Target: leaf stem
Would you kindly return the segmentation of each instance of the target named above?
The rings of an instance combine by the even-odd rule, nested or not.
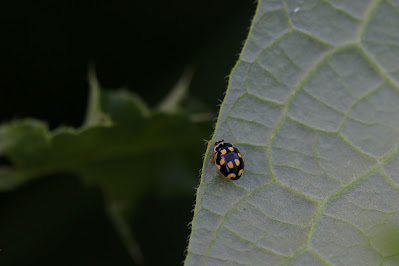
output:
[[[125,217],[124,218],[122,214],[121,209],[117,204],[110,201],[111,200],[106,200],[105,207],[109,217],[115,228],[119,237],[123,243],[131,258],[136,265],[144,265],[143,255],[139,246],[130,229]]]

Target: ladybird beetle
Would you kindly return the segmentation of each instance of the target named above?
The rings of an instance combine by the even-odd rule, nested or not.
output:
[[[244,169],[244,162],[242,156],[237,148],[233,147],[233,145],[222,140],[216,141],[214,145],[213,159],[210,161],[214,161],[219,171],[221,177],[224,181],[222,185],[226,183],[227,179],[234,180],[238,180],[242,176]]]

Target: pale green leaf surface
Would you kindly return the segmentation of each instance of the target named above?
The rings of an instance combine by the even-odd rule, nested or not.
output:
[[[319,1],[307,0],[265,1],[259,2],[249,35],[239,60],[230,77],[229,87],[221,109],[213,140],[223,138],[238,147],[245,159],[246,169],[241,179],[221,186],[216,167],[210,161],[213,143],[208,146],[201,183],[197,192],[197,200],[185,265],[274,265],[278,264],[303,265],[397,265],[399,261],[399,245],[392,245],[388,236],[398,234],[399,222],[399,23],[399,1],[337,0]]]

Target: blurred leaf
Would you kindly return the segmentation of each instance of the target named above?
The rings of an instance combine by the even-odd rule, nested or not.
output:
[[[209,162],[213,146],[210,142],[204,162],[201,184],[198,190],[193,224],[186,265],[274,265],[278,264],[307,265],[335,264],[340,265],[361,265],[396,264],[399,251],[384,240],[388,229],[399,224],[399,142],[399,49],[399,5],[397,1],[259,1],[248,39],[238,62],[230,78],[228,91],[223,103],[213,140],[223,138],[239,148],[245,159],[246,169],[241,179],[221,186],[215,165]]]
[[[100,186],[104,192],[109,213],[117,229],[136,262],[140,263],[140,253],[127,224],[132,215],[138,200],[147,193],[154,192],[164,196],[175,196],[193,193],[193,189],[196,185],[197,163],[201,158],[201,152],[204,148],[202,139],[207,137],[211,121],[195,122],[184,111],[174,114],[149,110],[139,97],[126,91],[105,91],[100,89],[97,81],[91,75],[91,96],[85,125],[81,129],[63,128],[50,132],[45,123],[30,119],[16,121],[0,126],[0,154],[12,163],[0,167],[0,190],[12,189],[34,178],[57,172],[68,172],[76,174],[88,183]]]
[[[101,122],[104,124],[110,124],[111,122],[109,116],[103,112],[101,105],[101,97],[100,86],[96,77],[95,69],[92,64],[89,68],[88,79],[89,77],[90,92],[90,96],[88,102],[88,106],[86,112],[85,126],[96,125]]]
[[[180,103],[186,95],[192,79],[193,75],[193,70],[189,68],[185,70],[185,71],[178,82],[164,100],[158,106],[159,110],[168,113],[175,113],[178,109]]]

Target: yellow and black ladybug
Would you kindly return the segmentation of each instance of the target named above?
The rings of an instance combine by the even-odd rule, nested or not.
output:
[[[237,148],[235,148],[232,144],[225,142],[223,139],[216,142],[214,147],[213,158],[211,161],[215,161],[215,163],[220,172],[221,176],[224,181],[222,185],[226,183],[227,179],[234,180],[238,180],[242,176],[244,169],[244,162],[242,156]]]

